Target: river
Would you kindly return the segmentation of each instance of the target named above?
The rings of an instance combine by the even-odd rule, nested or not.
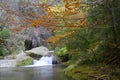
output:
[[[0,68],[0,80],[68,80],[64,75],[64,69],[65,67],[61,65],[51,65],[53,66],[48,66],[34,67],[12,67],[6,68],[8,67],[4,68]]]

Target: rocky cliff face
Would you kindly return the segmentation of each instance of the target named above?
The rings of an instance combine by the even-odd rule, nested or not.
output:
[[[22,19],[23,21],[25,17],[32,19],[34,19],[34,17],[29,17],[27,13],[34,12],[37,14],[39,13],[42,14],[44,13],[42,12],[39,10],[38,10],[31,5],[25,5],[19,1],[27,2],[36,3],[40,2],[38,1],[40,0],[0,0],[0,27],[11,29],[11,28],[15,28],[25,23],[23,22],[25,21],[21,22]],[[36,47],[42,45],[46,45],[47,43],[46,44],[44,40],[51,36],[51,33],[46,30],[47,29],[43,27],[39,28],[34,28],[30,26],[27,27],[30,27],[25,30],[21,30],[21,31],[17,33],[13,32],[11,32],[10,38],[6,40],[8,45],[8,49],[12,50],[15,49],[19,48],[20,49],[24,49],[19,47],[21,46],[23,47],[24,45],[24,41],[27,40],[28,40],[33,43],[29,43],[33,45],[32,46],[30,45],[27,46]],[[28,24],[30,24],[29,22]],[[15,12],[12,12],[13,11]]]
[[[20,4],[29,3],[39,3],[39,0],[0,0],[0,4],[5,4],[5,6],[9,6],[10,9],[19,9],[20,5]]]

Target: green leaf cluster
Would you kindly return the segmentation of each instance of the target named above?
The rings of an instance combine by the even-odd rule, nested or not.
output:
[[[64,47],[60,48],[59,49],[55,51],[55,55],[60,56],[66,55],[67,53],[67,49],[64,45]]]
[[[0,31],[0,38],[5,39],[9,37],[10,35],[10,31],[8,29],[4,29]]]
[[[6,42],[5,39],[7,39],[10,35],[10,31],[7,29],[2,29],[0,32],[0,56],[4,56],[7,55],[7,51],[5,46]]]
[[[24,66],[33,64],[33,59],[32,58],[28,58],[24,60],[23,60],[16,65],[17,66]]]

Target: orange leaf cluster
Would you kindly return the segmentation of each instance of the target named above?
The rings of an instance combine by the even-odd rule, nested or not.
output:
[[[84,6],[80,0],[63,0],[65,7],[65,9],[63,17],[65,21],[66,25],[66,26],[71,27],[82,27],[88,24],[87,21],[86,17],[87,11],[89,8],[89,6],[87,4],[85,5]]]
[[[11,29],[10,30],[14,32],[19,32],[24,29],[25,29],[29,28],[25,25],[22,25]]]
[[[79,13],[79,9],[80,1],[78,0],[64,0],[65,7],[66,9],[65,10],[65,14],[68,15],[73,15]]]
[[[114,43],[110,43],[109,46],[111,48],[116,48],[117,46],[118,45]]]
[[[67,33],[66,34],[53,36],[46,40],[46,42],[48,42],[54,44],[59,43],[61,39],[63,39],[69,36],[73,33],[75,32],[73,31],[71,31]]]

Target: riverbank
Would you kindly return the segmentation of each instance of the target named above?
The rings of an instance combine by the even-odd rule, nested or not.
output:
[[[93,65],[80,65],[72,69],[65,72],[66,76],[67,76],[73,80],[120,80],[120,68],[118,68],[111,66],[103,64],[93,64],[95,65],[91,64]]]

